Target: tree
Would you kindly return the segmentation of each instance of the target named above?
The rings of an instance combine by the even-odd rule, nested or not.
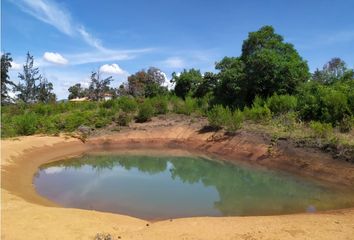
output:
[[[211,72],[206,72],[203,77],[202,81],[196,86],[196,89],[193,95],[193,97],[201,98],[208,94],[208,93],[212,93],[216,87],[217,83],[217,75]]]
[[[166,78],[164,74],[162,73],[160,69],[154,67],[150,67],[147,72],[147,81],[145,85],[144,91],[145,93],[145,97],[154,97],[158,95],[163,95],[167,93],[167,88],[161,85],[165,82]]]
[[[88,89],[83,88],[80,83],[78,83],[68,88],[69,94],[68,98],[69,100],[71,99],[87,97],[88,95]]]
[[[240,58],[230,57],[226,57],[216,64],[216,69],[220,71],[217,75],[217,77],[219,80],[215,89],[215,101],[224,105],[232,106],[237,107],[241,107],[246,104],[247,84],[245,73],[245,65]]]
[[[292,94],[298,85],[308,80],[310,76],[307,62],[303,60],[295,49],[293,45],[289,43],[285,43],[282,36],[275,33],[273,26],[265,26],[255,32],[251,32],[246,40],[243,42],[241,58],[245,65],[246,95],[246,102],[250,104],[256,95],[263,97],[269,97],[275,93],[280,94]]]
[[[34,68],[34,60],[33,56],[31,56],[29,52],[28,52],[26,56],[26,61],[24,65],[23,66],[23,73],[19,73],[18,77],[20,78],[20,82],[16,88],[17,91],[19,91],[19,94],[17,95],[19,99],[26,103],[33,103],[37,101],[37,98],[38,86],[37,82],[41,82],[42,78],[42,77],[39,72],[39,68]]]
[[[91,77],[91,81],[90,85],[88,89],[88,96],[91,100],[95,100],[96,101],[104,99],[104,94],[109,92],[110,91],[110,87],[109,86],[111,82],[113,80],[112,76],[102,79],[101,73],[98,71],[96,72],[92,72]]]
[[[127,89],[129,94],[135,97],[139,97],[143,96],[147,97],[151,97],[162,94],[166,91],[166,88],[161,85],[165,82],[165,75],[162,73],[160,69],[154,67],[150,67],[147,71],[143,70],[137,72],[128,77],[128,89]]]
[[[12,55],[9,53],[5,53],[1,55],[1,103],[2,105],[11,101],[11,99],[9,95],[8,94],[9,89],[8,85],[10,85],[14,87],[16,87],[16,86],[11,80],[10,82],[10,78],[8,74],[9,69],[12,67],[11,63],[13,60],[10,55]]]
[[[342,59],[338,58],[333,58],[323,66],[322,70],[316,69],[316,70],[312,76],[313,80],[323,84],[332,84],[337,81],[350,79],[353,76],[352,71],[353,70],[347,69],[346,64]]]
[[[127,96],[128,94],[128,92],[126,84],[122,84],[118,87],[117,92],[117,96],[121,97],[122,96]]]
[[[38,93],[37,100],[40,102],[44,103],[48,103],[55,102],[56,100],[56,95],[52,92],[53,90],[53,84],[46,79],[47,78],[43,77],[38,87]]]
[[[201,74],[200,70],[192,69],[188,70],[188,72],[185,68],[182,73],[178,76],[175,72],[172,74],[172,78],[171,82],[176,84],[174,90],[176,95],[184,99],[188,94],[193,95],[199,85],[203,80],[202,74]]]

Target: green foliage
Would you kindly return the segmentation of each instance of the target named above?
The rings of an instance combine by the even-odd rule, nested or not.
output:
[[[276,34],[272,26],[265,26],[255,32],[250,32],[248,38],[243,42],[241,59],[245,65],[245,73],[247,81],[246,88],[246,102],[250,103],[256,95],[260,96],[264,98],[273,95],[274,93],[283,94],[289,94],[293,93],[298,85],[308,80],[310,76],[308,66],[306,62],[299,55],[292,44],[285,43],[282,36]]]
[[[239,110],[237,108],[227,119],[229,120],[226,123],[226,130],[231,131],[229,132],[234,132],[242,127],[242,125],[244,117],[243,113]]]
[[[13,60],[10,53],[3,53],[5,54],[1,54],[1,98],[1,104],[3,105],[11,102],[11,98],[8,93],[9,90],[10,92],[10,88],[8,87],[12,86],[12,87],[16,86],[10,79],[10,77],[8,73],[10,68],[12,67],[12,64],[11,63]]]
[[[163,96],[156,96],[158,97],[151,98],[150,101],[154,109],[155,114],[166,114],[168,111],[168,101],[167,97]]]
[[[27,114],[16,116],[14,117],[13,121],[13,125],[15,129],[17,135],[31,135],[35,133],[37,129],[38,117],[36,114],[32,113],[25,113]]]
[[[244,118],[243,113],[239,110],[237,108],[237,110],[233,112],[230,108],[226,107],[224,107],[221,105],[216,105],[208,112],[207,116],[208,116],[209,125],[214,128],[220,128],[224,127],[227,131],[234,132],[242,127],[243,119]]]
[[[119,98],[117,102],[120,109],[121,109],[125,112],[129,112],[131,113],[136,111],[138,107],[138,104],[134,98],[126,96],[123,96]]]
[[[218,75],[219,80],[216,85],[215,92],[214,90],[215,98],[216,102],[224,105],[242,107],[247,103],[245,102],[246,94],[245,90],[246,85],[244,69],[245,67],[244,62],[240,58],[228,57],[224,57],[221,61],[217,63],[215,68],[220,71]]]
[[[175,73],[172,74],[172,80],[175,84],[175,88],[174,89],[176,96],[180,97],[184,99],[185,99],[187,95],[193,95],[197,88],[200,83],[202,83],[203,79],[200,70],[192,69],[188,70],[188,72],[185,68],[184,71],[178,75]]]
[[[323,138],[327,138],[333,133],[333,129],[331,124],[329,123],[323,123],[315,121],[311,121],[309,126],[312,130],[315,137]]]
[[[334,86],[329,86],[323,85],[315,82],[311,82],[303,85],[299,90],[298,97],[298,108],[301,118],[308,121],[313,120],[319,121],[327,123],[331,123],[334,125],[341,121],[345,115],[351,115],[350,106],[349,108],[347,94],[338,88]]]
[[[231,114],[231,110],[227,107],[225,108],[221,105],[215,105],[207,114],[209,125],[214,128],[220,128],[226,125],[225,124],[227,121],[228,123]]]
[[[273,114],[281,114],[286,113],[291,111],[295,111],[297,106],[297,99],[295,96],[285,95],[280,95],[274,94],[274,95],[268,98],[267,101],[267,105]]]
[[[132,118],[131,114],[121,111],[119,111],[119,113],[114,117],[114,121],[120,126],[129,126],[130,121],[131,123]]]
[[[143,122],[150,121],[151,119],[154,115],[154,109],[150,102],[148,101],[146,101],[139,105],[139,109],[138,114],[136,118],[137,122]]]
[[[346,116],[345,115],[339,124],[339,128],[340,132],[345,133],[349,132],[353,129],[354,125],[354,117],[351,117],[347,115]]]
[[[263,106],[258,105],[254,105],[250,108],[246,107],[244,110],[245,118],[257,122],[268,122],[271,120],[272,116],[272,114],[270,110],[267,105]]]
[[[104,101],[103,100],[102,106],[103,108],[110,109],[114,107],[116,103],[115,100],[111,99],[110,100]]]

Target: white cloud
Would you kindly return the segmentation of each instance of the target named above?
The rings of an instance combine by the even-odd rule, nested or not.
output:
[[[77,30],[80,34],[86,43],[102,51],[108,50],[101,45],[101,41],[99,39],[95,38],[89,33],[85,30],[84,26],[79,26],[77,29]]]
[[[151,48],[127,50],[122,50],[108,49],[103,46],[100,39],[96,38],[90,33],[86,29],[83,25],[73,21],[71,18],[70,13],[64,8],[51,0],[9,0],[21,8],[21,10],[29,14],[43,22],[53,26],[63,33],[73,37],[79,37],[89,45],[95,48],[95,51],[75,54],[67,54],[65,55],[71,64],[81,64],[97,62],[114,61],[130,59],[135,58],[138,53],[142,53],[153,50]],[[63,58],[56,63],[64,64]]]
[[[185,67],[185,63],[183,59],[179,57],[172,57],[168,58],[162,62],[165,67],[174,68],[181,68]]]
[[[161,74],[164,76],[165,80],[163,84],[162,85],[166,87],[170,90],[173,89],[175,84],[170,82],[170,81],[167,77],[167,75],[163,72],[161,70]]]
[[[72,54],[68,54],[65,56],[69,59],[70,63],[74,65],[90,63],[99,62],[115,61],[132,59],[136,57],[138,55],[144,53],[150,52],[154,49],[150,48],[145,48],[143,49],[121,50],[115,50],[95,51],[82,53]]]
[[[17,64],[14,60],[12,63],[11,61],[11,70],[21,70],[22,65],[18,63]]]
[[[68,35],[72,36],[75,32],[71,19],[70,14],[64,9],[60,6],[53,2],[49,0],[13,0],[12,2],[19,6],[21,10],[31,15],[41,21],[53,26],[62,32]]]
[[[52,63],[63,65],[68,64],[68,60],[61,55],[62,54],[51,52],[45,52],[43,56],[44,60],[45,60]]]
[[[122,75],[126,75],[128,73],[122,69],[116,64],[104,64],[106,65],[102,65],[99,70],[101,71],[99,72],[110,74]]]

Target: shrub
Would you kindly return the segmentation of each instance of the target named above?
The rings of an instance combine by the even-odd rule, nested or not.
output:
[[[125,112],[121,111],[115,116],[114,121],[120,126],[128,126],[132,119],[131,115]]]
[[[230,109],[229,108],[225,108],[221,105],[215,105],[207,114],[209,125],[214,128],[220,128],[226,125],[227,122],[230,122],[230,117],[232,114]]]
[[[151,120],[154,114],[154,109],[150,102],[146,101],[139,106],[139,110],[138,114],[136,118],[137,122],[145,122]]]
[[[240,110],[236,109],[233,113],[227,111],[227,115],[226,117],[227,121],[226,124],[226,130],[233,132],[241,128],[242,127],[243,119],[243,114]]]
[[[112,99],[108,100],[107,100],[102,103],[102,107],[108,109],[113,108],[115,105],[115,101]]]
[[[137,110],[138,106],[138,105],[135,99],[130,97],[124,96],[123,96],[119,98],[117,102],[119,107],[125,112],[135,112]]]
[[[280,95],[274,94],[274,95],[267,99],[267,105],[271,111],[272,113],[279,114],[288,112],[293,111],[296,109],[297,105],[297,99],[295,96],[285,95]]]
[[[37,125],[38,119],[37,115],[33,113],[26,113],[23,115],[15,116],[13,120],[14,127],[17,134],[20,135],[31,135],[35,133],[37,129]]]
[[[183,110],[183,114],[188,115],[190,115],[197,110],[197,103],[195,99],[190,97],[186,97],[185,101],[185,105]]]
[[[71,112],[68,114],[61,117],[64,117],[64,127],[66,131],[70,131],[70,132],[75,130],[81,125],[87,125],[86,123],[90,121],[92,119],[85,118],[82,113],[75,111],[73,112]]]
[[[339,126],[339,128],[340,132],[345,133],[349,132],[353,129],[354,123],[354,118],[347,115],[340,121]]]
[[[330,136],[333,131],[332,125],[328,123],[323,123],[315,121],[311,121],[310,124],[310,128],[311,128],[313,132],[315,137],[326,138]]]
[[[151,99],[150,99],[152,106],[153,104],[155,114],[166,114],[168,111],[168,102],[166,97],[160,96],[158,96]]]
[[[291,132],[295,130],[296,125],[298,121],[298,117],[296,113],[297,112],[289,112],[277,116],[277,117],[275,120],[275,122],[278,126],[283,127],[284,127],[286,131]]]
[[[266,106],[268,105],[263,106],[255,105],[251,108],[247,108],[247,106],[244,110],[244,114],[246,118],[252,120],[256,122],[267,122],[271,119],[272,115],[270,109]]]
[[[48,115],[52,114],[54,107],[52,105],[39,103],[40,104],[36,104],[32,106],[33,110],[33,112],[34,112],[39,115]]]
[[[301,118],[305,120],[314,120],[329,123],[336,124],[342,121],[345,115],[350,115],[350,111],[348,103],[348,98],[346,93],[342,91],[331,86],[327,86],[316,83],[308,83],[303,86],[299,91],[298,98],[298,108]]]

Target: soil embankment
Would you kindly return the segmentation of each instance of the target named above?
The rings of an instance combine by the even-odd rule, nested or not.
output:
[[[330,156],[314,149],[298,148],[285,141],[273,144],[268,136],[241,131],[232,136],[221,132],[214,132],[202,127],[203,122],[175,119],[154,119],[154,121],[143,124],[135,124],[117,133],[99,135],[91,138],[85,143],[73,138],[38,136],[22,137],[17,140],[2,140],[1,185],[2,239],[93,239],[97,233],[110,233],[113,237],[123,239],[351,239],[354,234],[354,208],[320,213],[257,217],[221,217],[215,218],[201,217],[177,219],[150,223],[146,221],[128,216],[76,209],[63,208],[37,195],[32,183],[33,175],[41,164],[78,155],[88,151],[103,150],[112,150],[121,151],[142,149],[163,150],[183,149],[190,152],[217,157],[228,161],[232,161],[291,172],[298,175],[349,187],[354,187],[354,165],[346,162],[335,160]]]

